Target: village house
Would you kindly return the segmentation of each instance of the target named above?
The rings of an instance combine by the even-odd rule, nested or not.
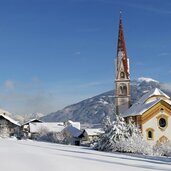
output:
[[[14,136],[18,138],[20,137],[20,124],[5,113],[1,113],[3,114],[0,114],[0,137],[10,137]]]
[[[33,122],[35,123],[29,123],[29,129],[30,127],[29,134],[28,138],[32,139],[36,139],[41,135],[49,133],[58,133],[62,131],[65,127],[64,124],[59,123],[55,122],[48,122],[50,123],[44,122],[40,123],[36,122],[37,123]]]
[[[102,134],[105,132],[100,128],[86,128],[88,129],[84,129],[82,135],[82,140],[81,140],[83,145],[89,145],[95,140]]]
[[[74,122],[70,120],[67,122],[42,122],[41,120],[35,119],[33,119],[27,122],[22,125],[23,138],[35,139],[34,140],[41,138],[39,137],[43,135],[57,134],[61,135],[65,140],[65,143],[75,145],[80,145],[80,142],[81,138],[79,137],[82,133],[82,131],[80,129],[80,122]]]
[[[21,137],[24,138],[29,138],[30,136],[30,123],[42,123],[42,121],[38,119],[34,118],[36,119],[32,119],[26,122],[21,125]]]

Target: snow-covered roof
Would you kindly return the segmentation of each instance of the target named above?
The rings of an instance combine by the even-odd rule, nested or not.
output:
[[[159,102],[161,99],[157,99],[159,100],[156,100],[146,104],[147,103],[136,103],[132,105],[129,109],[122,114],[120,114],[124,117],[131,116],[141,115],[146,111]]]
[[[10,117],[5,114],[2,113],[1,115],[0,113],[0,117],[1,116],[10,122],[18,126],[20,126],[19,122],[16,121]]]
[[[95,128],[97,129],[93,128],[87,128],[89,129],[85,129],[85,133],[86,131],[87,135],[92,136],[96,136],[105,132],[100,128]]]
[[[137,102],[139,103],[143,103],[149,99],[150,98],[154,96],[158,96],[159,98],[162,97],[169,99],[170,99],[170,97],[164,93],[164,92],[157,88],[155,88],[153,89],[141,97],[139,101]]]
[[[24,124],[21,125],[25,125],[33,122],[41,123],[44,122],[38,119],[34,118],[32,120],[31,118],[28,122],[27,120]]]
[[[45,129],[49,132],[61,132],[65,127],[65,126],[55,122],[56,123],[51,122],[47,123],[33,122],[31,123],[29,123],[30,131],[32,133],[39,133],[41,130]]]
[[[81,135],[83,131],[80,131],[82,130],[75,128],[77,127],[74,127],[71,125],[67,126],[63,131],[67,131],[71,136],[76,138],[80,136]]]
[[[134,104],[127,110],[122,114],[120,114],[124,117],[131,116],[141,115],[156,104],[162,100],[171,105],[171,102],[170,97],[160,90],[161,89],[156,88],[154,89],[153,89],[141,97],[139,101]],[[152,97],[156,97],[154,98],[152,100]]]
[[[80,127],[80,122],[74,122],[70,120],[68,120],[67,125],[71,125],[76,128],[80,130],[81,126]]]

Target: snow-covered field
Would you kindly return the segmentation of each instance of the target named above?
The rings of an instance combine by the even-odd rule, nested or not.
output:
[[[81,147],[60,145],[40,142],[28,141],[21,141],[4,139],[0,139],[0,170],[5,171],[151,171],[171,171],[171,158],[165,158],[143,157],[137,157],[129,155],[123,154],[114,154],[102,152],[94,151],[87,148]]]

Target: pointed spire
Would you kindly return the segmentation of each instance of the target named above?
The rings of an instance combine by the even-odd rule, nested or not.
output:
[[[126,52],[126,48],[125,44],[124,35],[122,21],[122,13],[120,10],[120,17],[119,26],[118,41],[118,47],[117,52],[122,51],[124,53],[125,57],[127,56]]]
[[[122,58],[123,64],[128,78],[129,76],[129,68],[128,59],[127,55],[125,42],[124,38],[124,34],[122,20],[122,13],[120,10],[120,14],[119,27],[118,40],[117,55],[119,58],[119,52],[123,53],[122,54]]]

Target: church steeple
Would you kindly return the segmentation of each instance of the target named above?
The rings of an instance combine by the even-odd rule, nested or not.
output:
[[[116,97],[115,95],[116,101],[116,114],[120,114],[122,113],[130,107],[130,79],[129,64],[129,60],[127,55],[125,42],[124,35],[122,20],[121,12],[120,11],[119,28],[118,36],[117,55],[115,63],[116,77],[115,83],[116,85]]]

